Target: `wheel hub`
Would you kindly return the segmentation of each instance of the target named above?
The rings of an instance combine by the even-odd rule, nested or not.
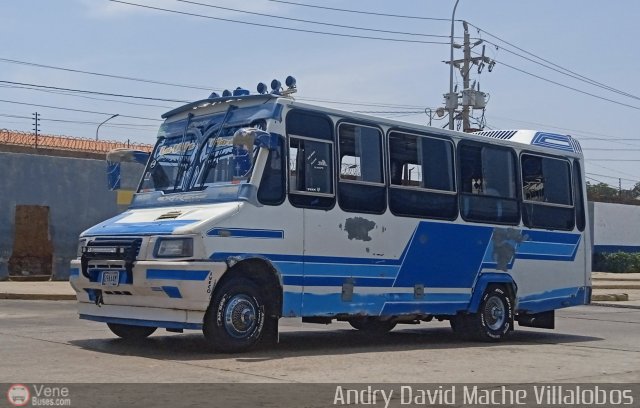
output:
[[[500,299],[495,297],[490,297],[487,301],[484,308],[483,313],[485,321],[488,327],[492,330],[499,330],[503,325],[505,321],[506,317],[506,307]]]
[[[245,337],[250,334],[256,323],[256,310],[254,304],[249,296],[242,294],[233,296],[225,307],[224,314],[224,324],[227,331],[232,337],[239,338]]]

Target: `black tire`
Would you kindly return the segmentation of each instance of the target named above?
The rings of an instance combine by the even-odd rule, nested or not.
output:
[[[113,323],[107,323],[107,325],[112,332],[116,335],[126,340],[141,340],[149,336],[156,331],[157,327],[142,326],[128,325]]]
[[[513,322],[513,301],[503,287],[497,286],[489,286],[483,294],[478,313],[463,316],[465,328],[469,336],[476,340],[491,342],[498,341],[504,338],[512,328]]]
[[[216,290],[204,319],[203,332],[205,336],[213,345],[216,350],[226,353],[236,353],[248,350],[259,342],[263,334],[265,326],[265,304],[260,290],[254,283],[245,279],[231,279]]]
[[[379,335],[384,334],[392,330],[396,325],[396,323],[389,320],[381,320],[377,318],[373,317],[360,317],[347,320],[353,328],[365,333]]]

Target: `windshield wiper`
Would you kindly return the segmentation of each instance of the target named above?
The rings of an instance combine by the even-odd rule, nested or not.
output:
[[[224,128],[229,118],[232,111],[238,107],[230,105],[227,110],[223,120],[221,123],[219,128],[214,137],[211,151],[208,156],[205,162],[202,172],[201,180],[198,189],[202,190],[208,176],[209,172],[217,166],[217,161],[215,155],[215,153],[219,137],[221,136]],[[205,139],[205,144],[208,143]]]
[[[177,189],[178,185],[182,178],[188,166],[186,159],[187,155],[187,150],[184,144],[185,143],[187,131],[193,117],[193,113],[189,113],[187,117],[187,122],[184,129],[180,145],[183,150],[183,152],[178,165],[178,169],[175,180],[173,188],[174,193]]]

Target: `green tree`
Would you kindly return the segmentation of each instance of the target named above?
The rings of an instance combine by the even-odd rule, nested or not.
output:
[[[587,182],[587,192],[588,200],[592,201],[609,202],[616,202],[619,198],[617,189],[614,188],[605,183],[592,184],[589,182]]]
[[[630,190],[633,198],[639,198],[640,196],[640,182],[639,182],[635,184],[635,186]]]

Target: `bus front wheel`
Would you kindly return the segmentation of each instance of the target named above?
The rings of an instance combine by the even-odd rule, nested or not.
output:
[[[139,326],[129,325],[114,323],[107,323],[107,325],[112,332],[116,335],[126,340],[141,340],[149,336],[156,331],[156,327]]]
[[[244,279],[231,279],[222,285],[213,296],[211,304],[205,316],[203,330],[205,337],[211,342],[216,350],[227,353],[234,353],[246,351],[257,343],[263,334],[265,321],[265,304],[259,288],[251,281]]]

